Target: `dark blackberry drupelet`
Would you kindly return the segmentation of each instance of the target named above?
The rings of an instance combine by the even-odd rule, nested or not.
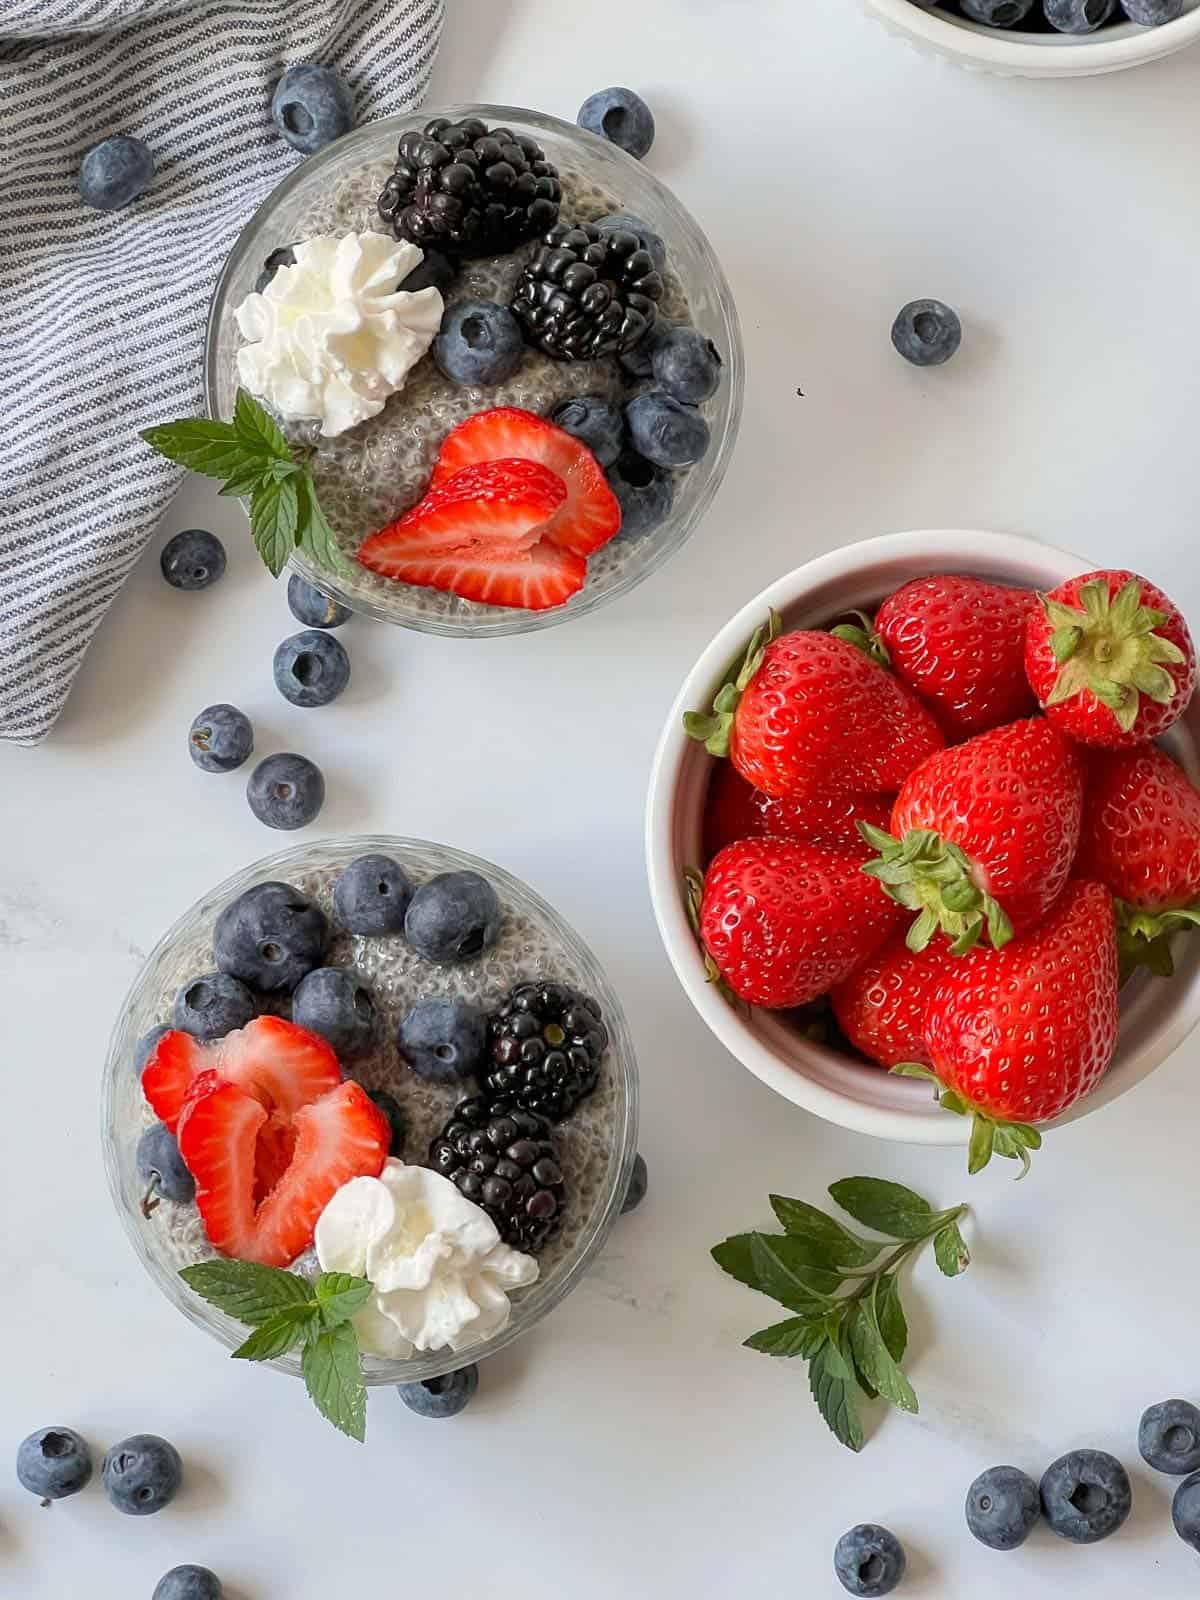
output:
[[[459,1102],[442,1133],[431,1144],[429,1165],[454,1183],[464,1196],[480,1206],[492,1218],[505,1241],[518,1249],[536,1253],[558,1229],[565,1207],[564,1180],[548,1121],[504,1099],[472,1098]]]
[[[651,257],[634,232],[602,229],[592,223],[571,227],[560,223],[546,233],[543,243],[518,281],[512,308],[525,331],[526,339],[557,360],[591,360],[630,352],[654,326],[664,285]]]
[[[557,170],[532,138],[502,127],[491,130],[475,117],[454,123],[439,117],[420,131],[405,132],[399,141],[396,165],[378,198],[378,211],[396,237],[450,256],[480,256],[504,254],[556,224],[562,192]]]
[[[516,986],[489,1020],[491,1067],[484,1081],[487,1095],[508,1100],[555,1123],[570,1114],[579,1102],[594,1089],[609,1038],[598,1002],[560,983],[532,982]]]

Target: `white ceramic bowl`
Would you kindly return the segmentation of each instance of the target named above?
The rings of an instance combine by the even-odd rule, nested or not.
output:
[[[866,9],[894,33],[930,51],[968,67],[1000,75],[1042,78],[1089,76],[1113,72],[1157,60],[1200,40],[1200,0],[1189,0],[1184,15],[1157,28],[1144,28],[1127,22],[1109,25],[1088,36],[989,28],[946,13],[926,10],[909,0],[864,0]]]
[[[651,897],[666,950],[687,995],[707,1025],[738,1061],[789,1101],[850,1130],[914,1144],[966,1144],[970,1122],[939,1109],[924,1082],[899,1078],[803,1037],[780,1016],[764,1010],[735,1009],[707,979],[700,948],[688,921],[682,889],[684,869],[701,863],[702,812],[713,759],[682,731],[683,712],[707,707],[728,668],[772,606],[790,627],[822,627],[849,609],[870,610],[909,578],[959,571],[1010,584],[1047,589],[1097,564],[1024,537],[971,531],[920,531],[888,535],[837,549],[778,580],[745,605],[716,636],[691,669],[670,712],[654,760],[647,809],[646,848]],[[1120,1039],[1113,1063],[1097,1088],[1060,1120],[1069,1122],[1115,1099],[1145,1078],[1173,1052],[1200,1019],[1200,939],[1179,939],[1173,980],[1137,977],[1122,991]],[[1165,742],[1200,783],[1200,700],[1199,696]]]

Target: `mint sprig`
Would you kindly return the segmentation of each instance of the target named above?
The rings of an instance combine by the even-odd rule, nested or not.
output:
[[[958,1276],[971,1260],[958,1224],[968,1209],[964,1204],[937,1212],[923,1197],[897,1183],[856,1176],[833,1184],[829,1192],[842,1210],[859,1223],[889,1238],[867,1238],[806,1202],[772,1194],[769,1203],[785,1231],[782,1235],[758,1231],[732,1236],[710,1252],[719,1266],[736,1280],[775,1299],[794,1315],[749,1336],[745,1346],[766,1355],[808,1361],[810,1389],[819,1410],[838,1440],[852,1450],[861,1450],[865,1438],[860,1409],[861,1398],[881,1399],[911,1414],[918,1410],[917,1397],[901,1366],[909,1340],[898,1275],[904,1264],[932,1240],[937,1264],[946,1276]]]
[[[180,1276],[201,1298],[254,1329],[233,1355],[235,1360],[266,1361],[278,1359],[302,1343],[301,1367],[308,1394],[319,1411],[336,1427],[361,1443],[366,1435],[366,1398],[358,1341],[351,1319],[373,1293],[370,1281],[342,1273],[322,1273],[312,1284],[289,1272],[235,1259],[200,1263],[181,1270]]]
[[[335,574],[347,568],[332,529],[323,512],[309,466],[295,456],[274,419],[248,392],[238,389],[232,423],[203,419],[182,419],[142,430],[140,435],[156,452],[193,471],[223,481],[219,493],[247,500],[252,536],[256,547],[273,576],[280,576],[294,548],[303,551],[319,566]]]

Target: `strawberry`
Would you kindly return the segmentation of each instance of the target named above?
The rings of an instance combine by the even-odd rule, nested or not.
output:
[[[566,502],[542,532],[550,542],[585,558],[613,538],[621,526],[621,509],[596,458],[580,441],[535,413],[507,406],[475,414],[450,432],[442,444],[430,485],[435,489],[457,472],[474,463],[514,457],[539,463],[556,474],[565,484]]]
[[[342,1083],[342,1073],[333,1049],[322,1038],[286,1020],[272,1016],[262,1016],[217,1040],[205,1043],[182,1031],[171,1031],[162,1037],[148,1060],[141,1078],[143,1093],[156,1114],[174,1133],[192,1084],[200,1074],[212,1071],[257,1099],[269,1113],[279,1111],[285,1118]]]
[[[769,1009],[801,1006],[847,976],[894,928],[899,914],[875,881],[864,874],[855,856],[796,841],[766,838],[735,842],[719,852],[705,874],[699,922],[701,942],[728,988],[740,999]]]
[[[909,948],[922,950],[939,927],[952,940],[952,954],[963,954],[986,932],[995,947],[1035,926],[1054,904],[1069,876],[1080,834],[1083,788],[1082,766],[1069,740],[1041,717],[1013,723],[933,755],[907,779],[894,804],[889,834],[865,825],[862,832],[881,854],[863,870],[879,878],[893,898],[918,914],[908,931]]]
[[[855,645],[825,632],[806,630],[782,634],[780,617],[771,611],[767,624],[755,633],[740,664],[735,664],[714,700],[712,714],[687,713],[684,720],[687,732],[716,756],[729,755],[736,769],[756,788],[780,799],[805,800],[817,794],[893,793],[912,769],[946,742],[935,721],[907,687]]]
[[[870,1059],[889,1069],[902,1062],[929,1063],[923,1034],[930,1000],[950,960],[946,942],[939,937],[920,953],[909,949],[902,933],[897,933],[841,982],[834,986],[829,996],[839,1026],[851,1043]]]
[[[470,466],[433,489],[406,514],[369,537],[360,548],[357,559],[371,570],[392,577],[391,563],[395,558],[413,554],[428,556],[447,551],[493,551],[507,555],[526,551],[539,540],[546,524],[566,502],[566,490],[561,478],[535,462],[519,460],[496,460]]]
[[[959,961],[947,962],[929,1003],[924,1034],[931,1067],[902,1065],[895,1071],[935,1079],[943,1106],[973,1119],[968,1165],[973,1173],[985,1165],[993,1153],[1017,1159],[1027,1168],[1030,1150],[1040,1147],[1040,1136],[1032,1125],[1058,1116],[1093,1088],[1108,1066],[1116,1046],[1118,970],[1115,916],[1110,892],[1095,881],[1075,880],[1067,886],[1049,917],[1036,930],[998,950],[979,945]]]
[[[264,1174],[262,1137],[270,1115],[258,1097],[211,1071],[197,1078],[179,1121],[179,1151],[196,1181],[196,1202],[212,1245],[226,1255],[268,1266],[285,1267],[311,1244],[317,1218],[339,1187],[357,1176],[379,1176],[387,1156],[391,1134],[385,1117],[358,1084],[348,1081],[296,1110],[291,1120],[291,1142],[281,1166],[274,1166],[280,1152],[270,1148],[272,1161]]]
[[[1175,722],[1191,700],[1196,678],[1196,654],[1184,617],[1160,589],[1127,570],[1093,572],[1070,580],[1041,598],[1040,608],[1028,618],[1024,661],[1029,682],[1048,717],[1066,734],[1086,744],[1117,748],[1154,740]]]
[[[819,795],[800,801],[774,798],[752,788],[729,761],[714,765],[705,806],[705,860],[710,860],[725,845],[746,838],[768,836],[795,839],[856,854],[865,860],[871,853],[856,825],[858,819],[886,828],[890,818],[892,800],[880,795]]]
[[[1095,751],[1090,763],[1076,873],[1103,883],[1116,898],[1122,956],[1126,971],[1143,964],[1164,977],[1174,973],[1169,937],[1180,928],[1200,924],[1200,794],[1183,771],[1162,749],[1148,745],[1120,751]]]
[[[550,609],[561,605],[582,588],[588,573],[585,560],[542,539],[525,552],[504,553],[482,550],[451,551],[420,553],[410,550],[381,555],[373,569],[397,581],[453,593],[465,599],[498,606],[535,610]]]

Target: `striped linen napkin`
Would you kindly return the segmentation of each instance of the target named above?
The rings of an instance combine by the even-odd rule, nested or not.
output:
[[[95,630],[180,482],[182,471],[138,445],[136,430],[147,423],[201,413],[203,331],[211,287],[236,234],[257,205],[302,158],[277,135],[268,113],[273,86],[286,66],[309,61],[334,65],[351,84],[360,122],[419,104],[427,85],[443,22],[444,0],[2,0],[0,15],[0,369],[6,413],[0,445],[0,740],[36,745],[51,729]],[[151,189],[126,209],[105,214],[82,205],[78,191],[79,162],[88,146],[118,131],[142,138],[157,157],[158,175]]]

